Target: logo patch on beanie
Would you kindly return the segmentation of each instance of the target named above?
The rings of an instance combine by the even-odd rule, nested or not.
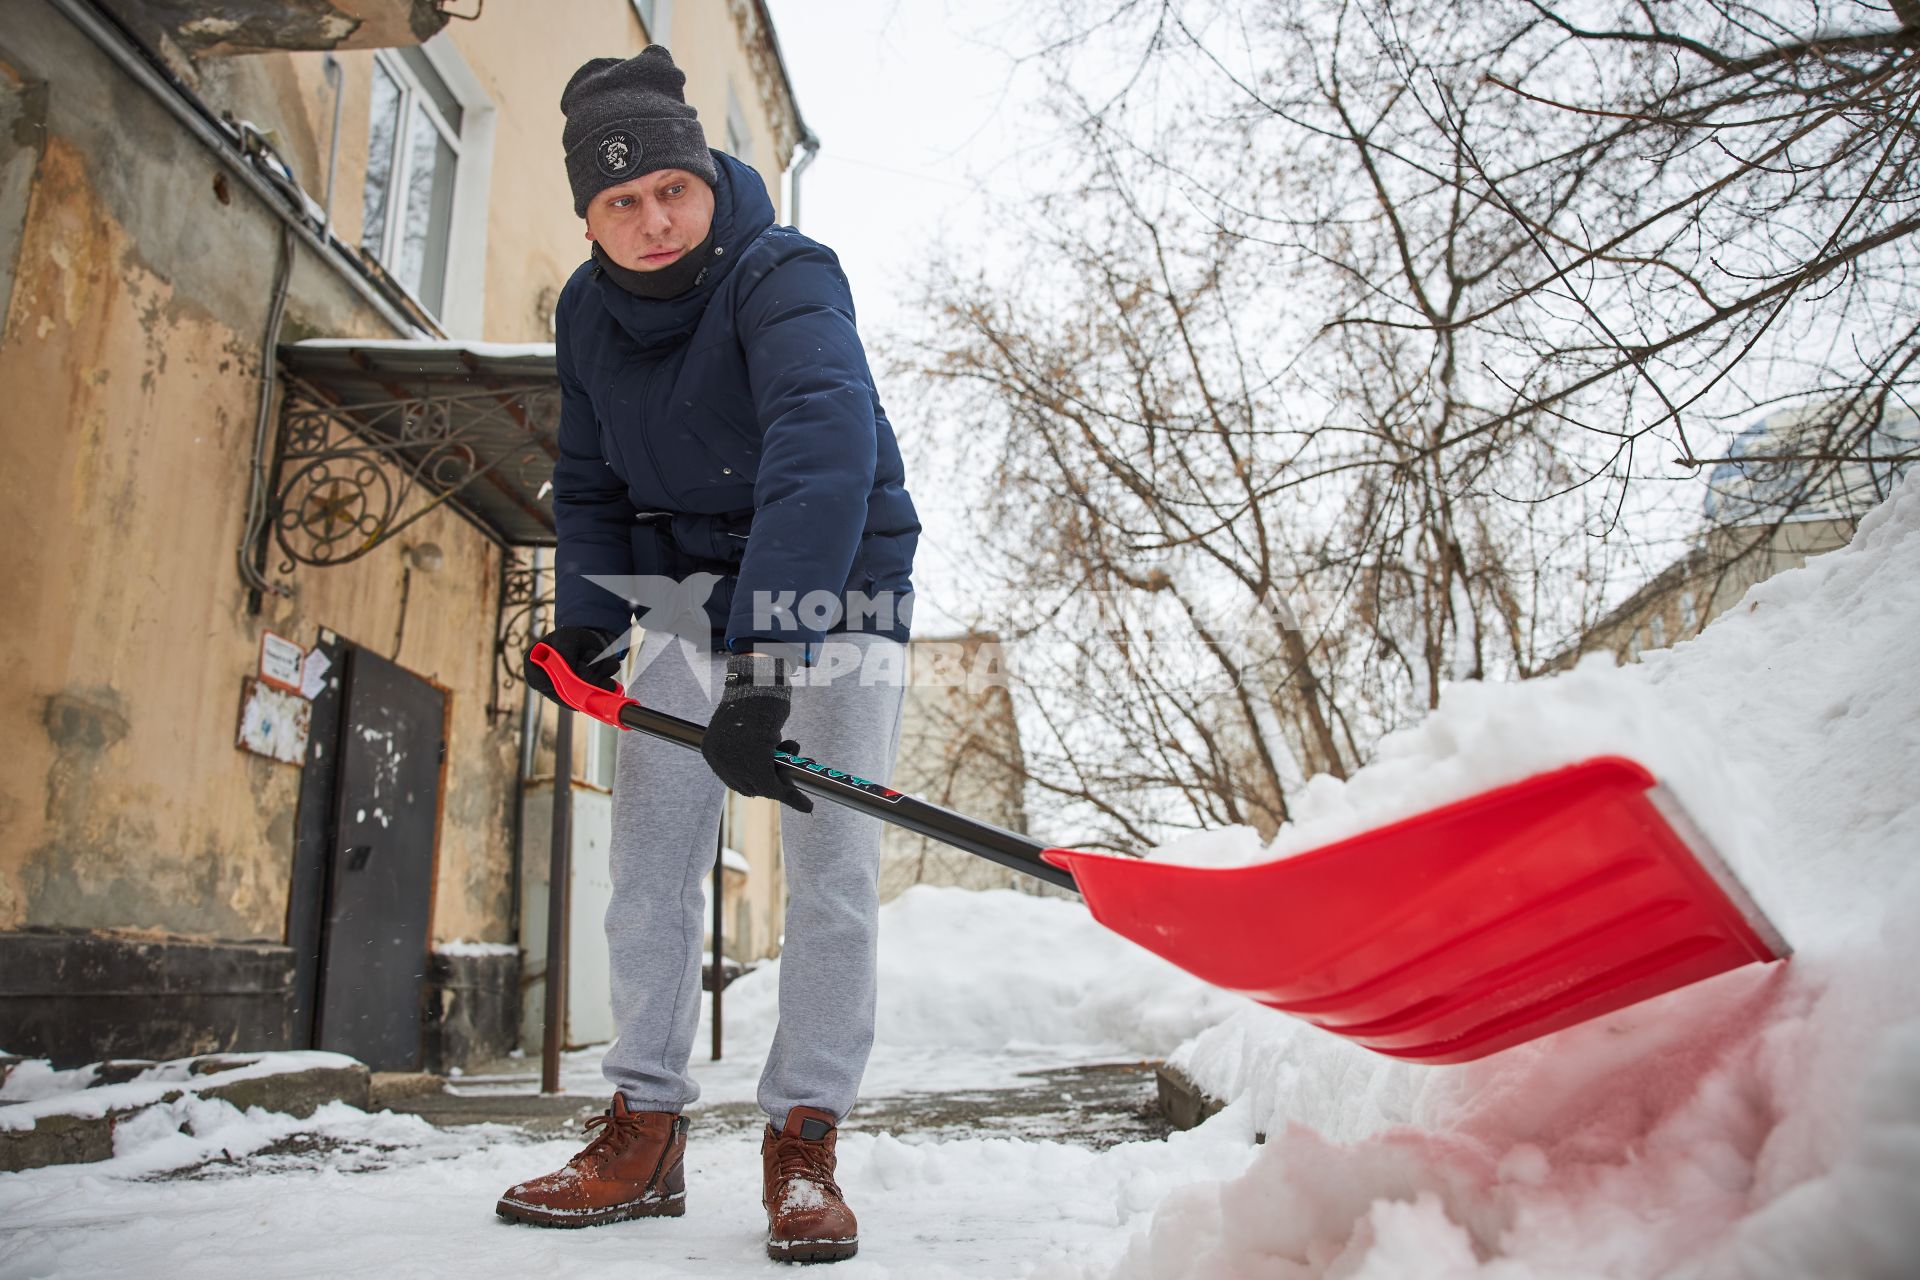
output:
[[[625,130],[614,130],[603,136],[597,145],[596,153],[599,170],[606,176],[613,178],[623,177],[635,170],[640,156],[639,143],[632,133]]]

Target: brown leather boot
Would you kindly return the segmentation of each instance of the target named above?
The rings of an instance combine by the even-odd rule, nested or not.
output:
[[[857,1222],[834,1179],[836,1123],[831,1113],[813,1108],[795,1106],[778,1134],[769,1123],[763,1135],[763,1203],[769,1215],[768,1255],[775,1260],[798,1262],[835,1261],[853,1257],[858,1249]]]
[[[581,1227],[651,1216],[682,1216],[685,1210],[683,1159],[688,1121],[673,1112],[630,1112],[623,1094],[615,1093],[609,1111],[588,1121],[586,1128],[602,1131],[559,1171],[511,1187],[497,1203],[496,1214],[513,1221],[551,1227]]]

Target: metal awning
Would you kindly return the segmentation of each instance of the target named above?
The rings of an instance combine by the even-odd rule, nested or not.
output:
[[[432,509],[449,504],[508,547],[552,546],[555,540],[550,487],[561,405],[553,344],[495,344],[437,340],[368,341],[317,338],[278,348],[286,385],[272,527],[275,539],[291,561],[315,565],[339,564],[372,550]]]

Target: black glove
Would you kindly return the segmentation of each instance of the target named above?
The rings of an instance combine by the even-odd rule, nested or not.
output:
[[[785,678],[784,659],[761,654],[735,654],[728,659],[724,690],[704,735],[701,752],[714,773],[732,790],[743,795],[772,797],[802,812],[812,812],[813,801],[780,776],[773,757],[776,750],[797,753],[797,743],[781,740],[781,731],[789,715],[791,694]]]
[[[606,689],[618,691],[618,675],[624,651],[608,652],[618,638],[611,633],[597,628],[564,626],[551,631],[540,640],[556,651],[583,680]],[[545,670],[533,662],[530,653],[523,661],[524,678],[529,687],[559,705],[564,705]]]

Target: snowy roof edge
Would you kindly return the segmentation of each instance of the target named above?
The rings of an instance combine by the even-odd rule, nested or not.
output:
[[[287,345],[299,349],[355,349],[409,351],[466,351],[475,355],[496,358],[532,357],[553,358],[556,353],[556,343],[503,343],[449,339],[385,339],[309,338]]]

